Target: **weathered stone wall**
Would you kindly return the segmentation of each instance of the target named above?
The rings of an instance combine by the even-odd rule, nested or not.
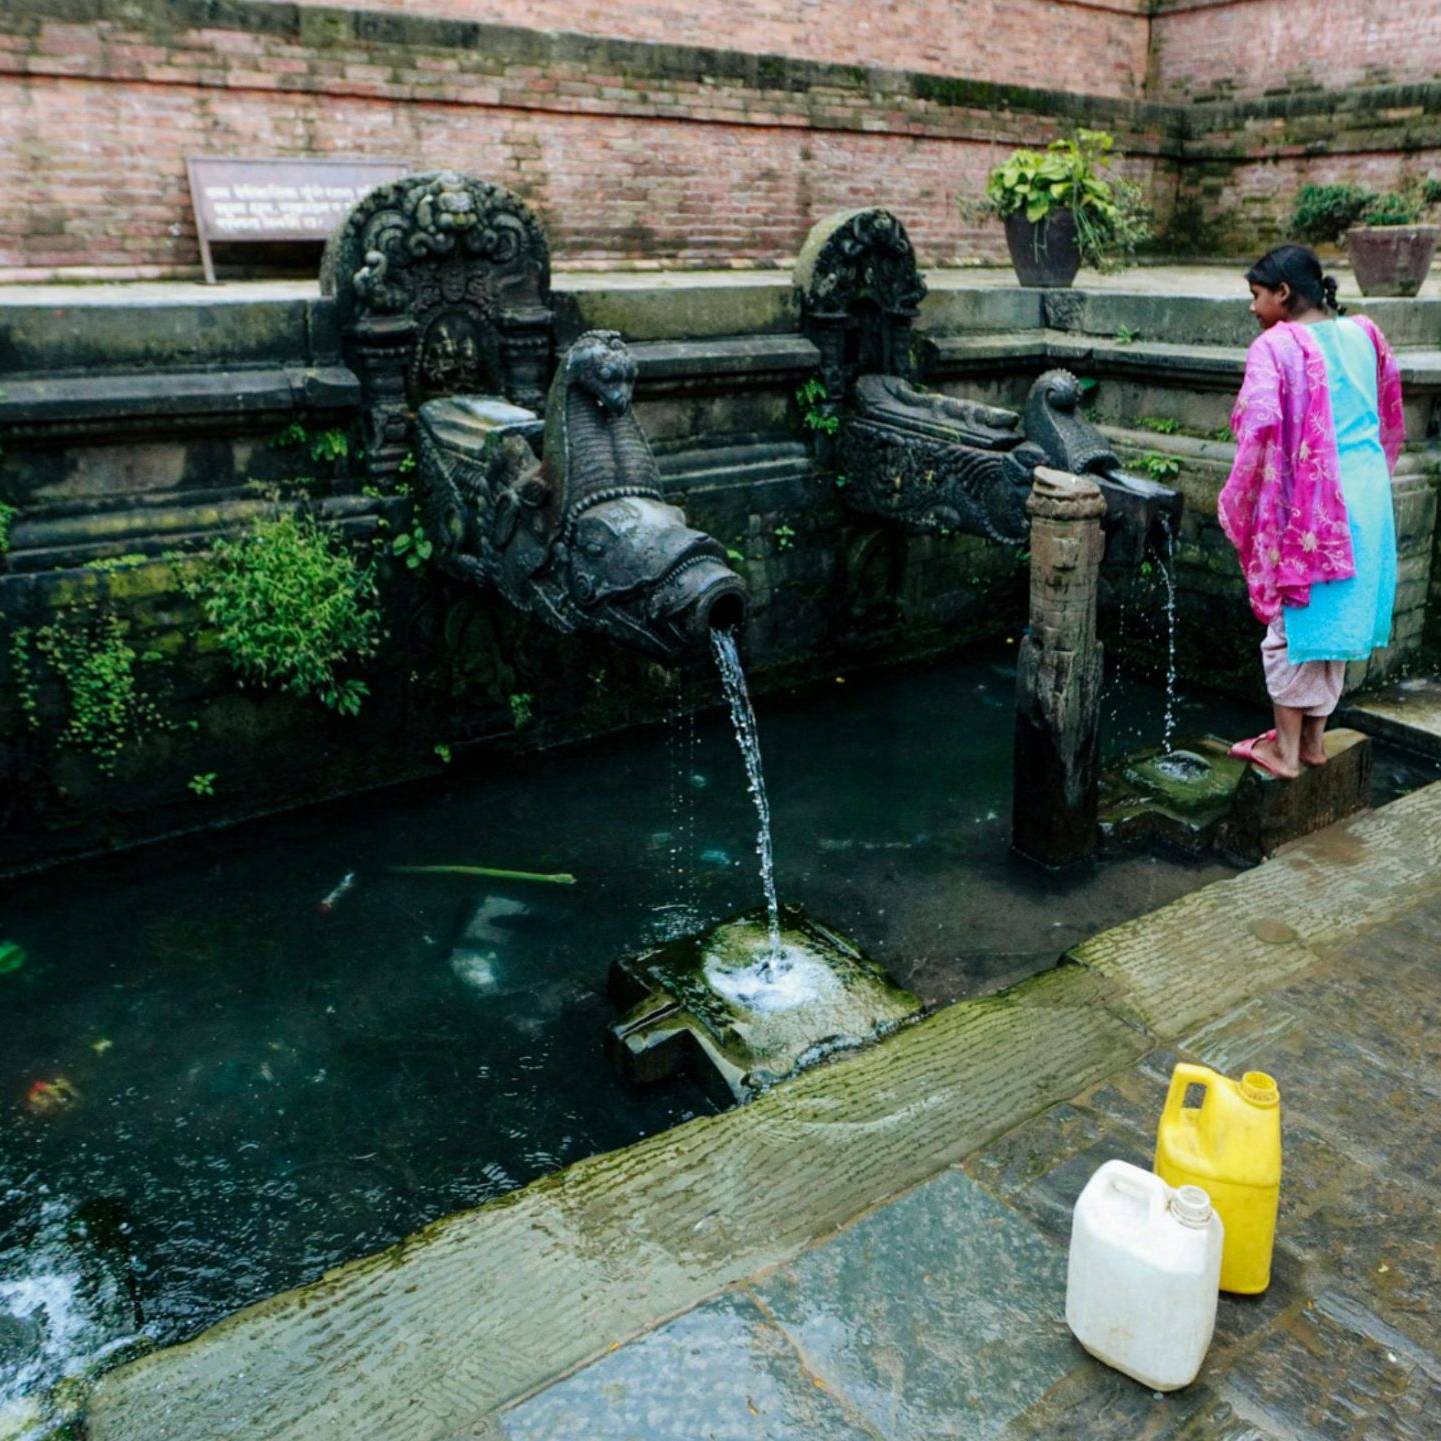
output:
[[[391,540],[414,520],[406,497],[371,491],[358,464],[316,461],[308,440],[284,438],[292,425],[356,433],[357,395],[338,366],[328,300],[298,300],[258,306],[207,299],[192,305],[0,306],[0,352],[12,367],[0,405],[7,446],[0,498],[17,510],[0,564],[0,869],[431,775],[505,749],[550,744],[654,720],[714,692],[708,657],[687,672],[665,670],[599,639],[566,638],[427,567],[413,571],[391,553]],[[727,305],[702,292],[581,288],[556,293],[563,337],[592,324],[620,324],[633,338],[641,371],[636,413],[654,442],[667,494],[727,547],[753,598],[745,645],[753,681],[763,690],[866,665],[920,657],[1006,631],[1021,612],[1025,573],[1015,553],[972,538],[906,538],[849,518],[832,479],[811,464],[793,391],[816,365],[815,349],[797,335],[755,333],[794,328],[789,287],[763,287]],[[349,669],[370,688],[358,716],[335,715],[315,701],[242,685],[185,584],[206,541],[272,509],[266,491],[292,496],[300,476],[322,524],[379,567],[388,636],[375,660]],[[82,626],[98,614],[116,618],[134,658],[126,671],[156,708],[107,774],[87,747],[60,738],[76,699],[50,665],[36,662],[36,636],[57,619]]]
[[[0,574],[0,826],[3,865],[196,826],[445,770],[444,746],[456,763],[648,721],[676,705],[682,679],[597,640],[563,639],[495,602],[387,557],[389,538],[409,523],[405,498],[370,494],[348,461],[319,465],[300,446],[271,443],[292,424],[348,429],[358,411],[354,379],[338,362],[329,302],[313,299],[250,304],[213,292],[189,305],[47,304],[0,306],[0,352],[10,368],[0,406],[7,449],[0,498],[14,506],[9,574]],[[785,275],[750,274],[723,284],[590,276],[562,277],[555,295],[562,342],[587,326],[616,326],[632,338],[640,370],[636,412],[654,444],[667,491],[726,546],[752,589],[749,666],[762,689],[1013,634],[1024,613],[1025,571],[1014,552],[973,538],[912,537],[846,512],[833,480],[811,462],[793,392],[814,371],[819,352],[797,332],[796,300]],[[1253,326],[1242,301],[971,286],[937,274],[920,316],[918,356],[925,379],[951,392],[1019,406],[1034,375],[1060,363],[1093,383],[1090,407],[1134,468],[1169,477],[1187,496],[1175,557],[1181,675],[1188,684],[1261,698],[1257,637],[1233,554],[1215,520],[1215,501],[1231,459],[1224,428]],[[372,691],[357,718],[335,716],[315,703],[242,687],[184,589],[185,551],[267,509],[262,489],[303,474],[323,522],[355,546],[378,548],[390,635],[378,659],[361,671]],[[55,743],[66,699],[52,676],[39,686],[40,732],[29,729],[13,648],[14,629],[101,608],[126,622],[138,680],[170,724],[150,727],[107,778],[84,750]],[[1420,664],[1426,616],[1441,610],[1433,578],[1438,476],[1433,434],[1441,383],[1428,358],[1441,302],[1387,300],[1366,306],[1401,353],[1412,445],[1395,479],[1401,570],[1396,641],[1356,683]],[[1103,632],[1110,656],[1165,671],[1165,586],[1155,565],[1147,575],[1103,576]],[[214,771],[214,796],[192,795],[188,782]]]
[[[52,274],[124,276],[195,274],[199,263],[183,160],[189,155],[360,155],[401,160],[417,169],[451,166],[504,183],[539,211],[558,261],[567,265],[636,261],[720,265],[790,258],[816,219],[839,208],[883,201],[903,212],[920,251],[932,259],[1002,249],[997,227],[965,228],[954,209],[956,192],[977,190],[1003,150],[1091,122],[1114,129],[1137,177],[1148,181],[1167,153],[1156,118],[1143,104],[985,80],[754,53],[561,34],[426,16],[239,0],[220,8],[186,0],[138,7],[113,0],[11,0],[0,12],[0,133],[0,275],[38,279]]]
[[[1156,0],[1151,29],[1151,75],[1148,93],[1153,99],[1184,101],[1245,98],[1303,90],[1326,90],[1435,80],[1441,51],[1441,9],[1429,0],[1279,0]]]

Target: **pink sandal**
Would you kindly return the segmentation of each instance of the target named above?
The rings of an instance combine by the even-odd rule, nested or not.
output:
[[[1268,773],[1280,779],[1292,780],[1298,778],[1287,774],[1266,758],[1255,753],[1255,746],[1264,741],[1273,741],[1277,736],[1274,728],[1249,739],[1237,742],[1229,748],[1228,754],[1233,757],[1243,759],[1259,767]]]

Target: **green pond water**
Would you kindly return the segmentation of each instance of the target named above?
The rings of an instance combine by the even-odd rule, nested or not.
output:
[[[158,1343],[182,1339],[230,1311],[583,1157],[681,1122],[717,1104],[684,1079],[641,1091],[611,1073],[604,1059],[607,969],[614,958],[757,907],[756,820],[728,719],[716,712],[608,743],[457,772],[441,787],[402,790],[11,884],[3,894],[0,1079],[0,1405],[62,1377],[137,1330]],[[1226,873],[1221,865],[1135,857],[1065,880],[1040,875],[1007,856],[1014,667],[1007,654],[855,679],[758,706],[781,897],[840,929],[932,1005],[1043,969],[1074,941]],[[1155,688],[1112,681],[1105,724],[1111,753],[1158,742],[1165,700]],[[462,863],[575,874],[573,888],[388,872],[390,866]],[[1182,701],[1178,732],[1257,730],[1255,713]],[[1377,788],[1385,795],[1432,777],[1383,758]]]

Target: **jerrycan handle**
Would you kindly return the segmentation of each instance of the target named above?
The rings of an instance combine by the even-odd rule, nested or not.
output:
[[[1203,1110],[1219,1077],[1211,1068],[1183,1061],[1176,1064],[1173,1071],[1163,1112],[1162,1122],[1176,1122],[1181,1119],[1187,1088],[1193,1084],[1203,1087],[1206,1094],[1201,1106],[1194,1110]]]
[[[1120,1162],[1112,1162],[1107,1179],[1112,1189],[1121,1194],[1129,1196],[1146,1204],[1152,1223],[1165,1208],[1170,1188],[1154,1174]]]

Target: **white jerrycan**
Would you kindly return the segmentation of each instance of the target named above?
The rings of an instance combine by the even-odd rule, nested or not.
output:
[[[1211,1340],[1216,1314],[1224,1228],[1205,1191],[1197,1186],[1171,1187],[1151,1172],[1113,1158],[1096,1170],[1075,1205],[1069,1256],[1066,1308],[1067,1324],[1088,1353],[1156,1391],[1185,1387],[1195,1378]]]

